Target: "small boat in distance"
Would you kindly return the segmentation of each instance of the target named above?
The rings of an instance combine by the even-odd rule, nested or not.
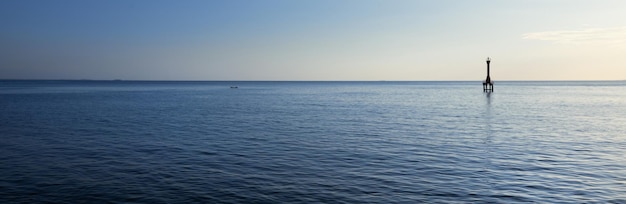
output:
[[[231,89],[237,89],[239,87],[237,86],[230,86]]]

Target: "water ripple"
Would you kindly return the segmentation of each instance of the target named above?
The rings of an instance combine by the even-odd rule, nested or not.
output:
[[[5,203],[61,203],[94,202],[133,203],[511,203],[526,202],[549,203],[626,203],[625,123],[620,113],[626,112],[625,86],[573,86],[542,84],[531,86],[503,82],[498,92],[487,95],[477,94],[474,85],[465,83],[411,82],[386,84],[357,82],[349,83],[247,82],[234,91],[220,83],[196,84],[129,84],[111,87],[104,82],[92,88],[78,88],[71,84],[47,89],[0,89],[0,202]]]

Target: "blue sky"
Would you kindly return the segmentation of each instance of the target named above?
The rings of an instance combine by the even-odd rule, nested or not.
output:
[[[530,0],[508,1],[487,0],[465,1],[441,0],[437,1],[327,0],[307,1],[274,0],[262,1],[243,0],[215,1],[174,1],[134,0],[130,1],[6,0],[0,2],[0,79],[107,79],[150,80],[483,80],[485,73],[485,57],[492,57],[492,79],[500,80],[626,80],[626,29],[626,1],[612,0],[585,1],[575,0]]]

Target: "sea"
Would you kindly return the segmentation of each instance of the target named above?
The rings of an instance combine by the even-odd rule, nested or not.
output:
[[[178,81],[2,80],[0,84],[0,203],[529,203],[626,203],[626,81],[495,81],[493,92],[483,92],[481,81],[277,81]]]

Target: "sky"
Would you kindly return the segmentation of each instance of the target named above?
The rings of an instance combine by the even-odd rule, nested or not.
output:
[[[491,80],[626,80],[626,1],[620,0],[427,0],[184,0],[1,0],[0,7],[0,79],[187,80],[473,80],[484,80],[486,73],[486,58],[491,57]]]

